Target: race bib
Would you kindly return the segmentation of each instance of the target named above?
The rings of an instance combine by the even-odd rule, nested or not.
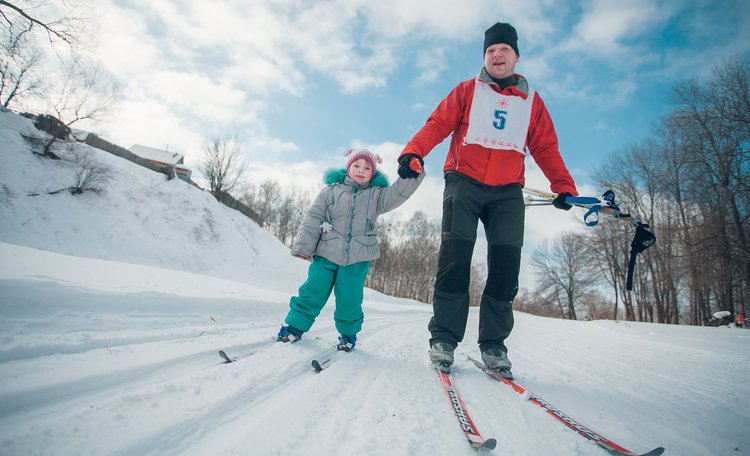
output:
[[[496,149],[510,149],[525,154],[525,147],[534,96],[535,92],[531,88],[526,100],[519,96],[510,96],[497,93],[486,83],[476,78],[475,83],[475,88],[471,106],[468,130],[463,143],[477,144],[487,148]]]

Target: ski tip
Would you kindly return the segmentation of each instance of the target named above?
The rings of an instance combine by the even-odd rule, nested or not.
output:
[[[611,454],[617,456],[659,456],[663,454],[666,449],[662,447],[658,447],[648,452],[639,454],[624,450],[628,452],[620,451],[609,446],[599,443],[600,446],[606,450]]]
[[[219,354],[222,359],[224,359],[225,363],[230,363],[234,361],[222,350],[219,350]]]
[[[480,449],[493,450],[496,448],[497,443],[496,439],[492,438],[489,438],[484,441],[478,448]]]
[[[320,372],[324,369],[323,368],[318,360],[312,360],[311,364],[312,366],[316,371],[316,372]]]

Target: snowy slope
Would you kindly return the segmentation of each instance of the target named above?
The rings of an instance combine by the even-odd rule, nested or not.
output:
[[[306,270],[303,264],[288,257],[288,249],[272,235],[238,212],[224,207],[213,196],[177,179],[167,182],[165,176],[84,144],[75,145],[81,150],[92,155],[101,164],[111,170],[111,181],[101,194],[90,192],[74,196],[67,192],[52,195],[26,196],[33,193],[45,193],[68,187],[74,183],[73,172],[59,161],[47,159],[31,154],[20,133],[27,135],[40,134],[29,120],[13,114],[0,112],[0,137],[2,165],[0,169],[0,209],[3,220],[0,230],[0,240],[11,243],[79,256],[170,268],[241,281],[252,280],[293,291]],[[266,267],[265,258],[279,256],[289,260],[282,275]],[[57,150],[58,155],[65,157],[70,153],[63,148]]]
[[[366,291],[366,320],[359,348],[319,375],[309,367],[310,359],[328,349],[336,336],[329,305],[303,341],[294,345],[272,343],[287,308],[288,299],[304,277],[306,263],[289,257],[286,247],[242,216],[219,205],[203,192],[94,150],[98,158],[118,170],[109,191],[100,194],[25,196],[33,192],[63,188],[68,175],[56,163],[32,156],[16,132],[32,128],[26,119],[0,112],[0,420],[0,454],[5,455],[230,455],[476,455],[468,446],[426,355],[430,306]],[[508,341],[518,381],[577,420],[637,453],[662,445],[670,455],[738,455],[750,453],[750,331],[733,328],[704,328],[607,321],[573,322],[516,314],[516,330]],[[601,449],[566,428],[507,387],[492,381],[459,355],[454,380],[482,435],[498,439],[497,455],[605,455]],[[476,356],[477,312],[472,308],[466,338],[457,351]],[[218,348],[238,354],[257,349],[255,355],[230,365],[219,364]]]

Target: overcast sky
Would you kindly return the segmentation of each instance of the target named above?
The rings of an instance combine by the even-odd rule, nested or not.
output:
[[[496,22],[510,22],[518,29],[520,61],[516,68],[541,94],[556,124],[562,153],[581,191],[595,197],[605,190],[589,187],[591,169],[609,154],[646,137],[667,107],[669,88],[678,80],[705,77],[727,57],[747,57],[750,46],[750,3],[744,0],[613,0],[591,1],[545,0],[509,1],[487,0],[214,0],[98,0],[94,12],[100,25],[95,57],[121,81],[125,97],[115,113],[94,128],[107,139],[125,147],[138,144],[185,153],[187,165],[196,165],[209,138],[219,135],[238,136],[254,184],[270,178],[307,187],[318,186],[324,169],[342,164],[342,152],[352,146],[367,146],[384,156],[383,172],[395,178],[395,157],[444,96],[459,82],[474,77],[482,68],[484,30]],[[441,172],[448,140],[427,157],[426,168],[430,177],[408,204],[408,211],[423,210],[436,219],[440,217]],[[547,221],[538,228],[530,227],[530,236],[559,228],[581,216],[565,215],[565,223],[549,223],[550,208],[532,208],[527,214]],[[528,157],[530,186],[549,190]]]

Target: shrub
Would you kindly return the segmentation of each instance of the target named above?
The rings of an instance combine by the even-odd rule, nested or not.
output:
[[[71,129],[56,117],[49,115],[38,115],[34,124],[36,128],[49,134],[58,139],[66,139],[70,136]]]

